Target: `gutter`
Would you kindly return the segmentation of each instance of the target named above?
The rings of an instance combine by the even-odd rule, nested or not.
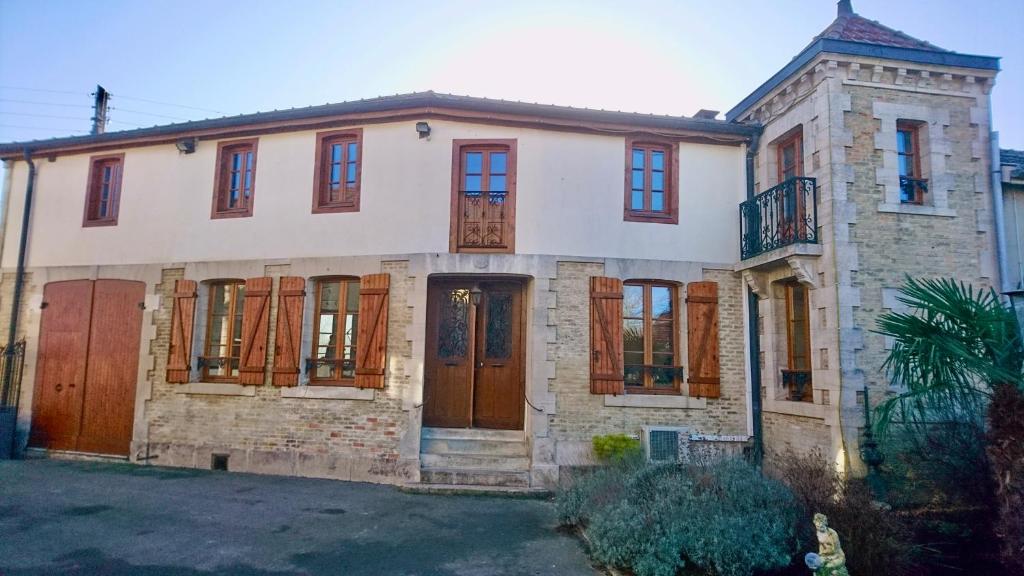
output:
[[[759,298],[748,285],[745,289],[747,300],[748,361],[750,382],[751,432],[753,444],[751,457],[754,463],[759,466],[762,462],[764,453],[761,387],[760,348],[758,329]],[[759,148],[759,142],[763,127],[757,125],[757,129],[752,135],[746,151],[745,167],[746,175],[746,193],[747,199],[752,199],[756,195],[755,184],[756,178],[754,173],[755,165],[755,157]]]

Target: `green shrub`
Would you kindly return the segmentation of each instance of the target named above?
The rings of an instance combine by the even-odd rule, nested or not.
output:
[[[592,438],[593,449],[596,456],[603,461],[614,461],[632,457],[640,454],[641,450],[641,446],[640,441],[626,434],[609,434],[611,435],[596,436]]]
[[[702,464],[667,464],[653,465],[627,460],[595,471],[582,477],[558,495],[559,512],[563,522],[582,526],[589,540],[592,555],[598,562],[630,569],[638,576],[673,576],[683,567],[696,568],[705,573],[727,576],[743,576],[787,566],[797,550],[795,532],[797,521],[793,496],[781,483],[764,476],[756,469],[741,460],[726,460]]]

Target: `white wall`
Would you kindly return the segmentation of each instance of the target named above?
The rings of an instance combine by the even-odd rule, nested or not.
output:
[[[29,267],[183,262],[267,258],[400,254],[448,251],[453,138],[515,138],[518,142],[516,253],[653,259],[730,263],[738,259],[738,204],[745,196],[742,147],[680,144],[679,225],[623,222],[625,144],[623,137],[584,134],[429,120],[433,133],[427,141],[418,138],[412,121],[364,126],[361,208],[359,213],[311,214],[315,131],[266,135],[259,138],[254,210],[252,218],[210,220],[217,142],[201,141],[195,154],[181,156],[171,144],[126,149],[118,226],[83,228],[81,224],[89,163],[89,154],[37,159],[38,174],[28,259]],[[14,267],[28,166],[21,160],[14,166],[2,267]]]

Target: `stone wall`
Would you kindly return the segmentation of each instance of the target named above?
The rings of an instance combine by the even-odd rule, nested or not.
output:
[[[639,434],[643,425],[681,426],[693,433],[747,436],[747,429],[743,287],[737,274],[721,270],[705,270],[704,279],[719,282],[719,308],[721,383],[721,398],[713,399],[671,397],[676,407],[652,407],[667,397],[635,395],[616,397],[591,394],[589,377],[590,331],[589,281],[591,277],[605,275],[608,267],[601,263],[560,262],[552,289],[556,292],[556,341],[548,350],[556,360],[556,376],[550,382],[550,388],[556,395],[556,414],[549,417],[549,433],[556,441],[556,460],[559,465],[585,464],[592,461],[591,441],[594,436],[614,433]],[[683,364],[687,366],[685,315],[685,285],[679,292],[677,304],[683,312],[680,330]],[[656,279],[675,280],[669,271]]]

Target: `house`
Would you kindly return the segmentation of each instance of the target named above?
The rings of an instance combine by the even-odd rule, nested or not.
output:
[[[954,276],[981,285],[997,285],[1000,266],[992,206],[989,98],[999,59],[949,52],[858,16],[843,0],[836,20],[798,56],[718,121],[712,111],[688,118],[569,108],[426,92],[87,136],[0,145],[7,166],[0,311],[8,319],[17,302],[19,336],[27,341],[18,446],[34,450],[98,453],[158,464],[385,482],[551,487],[564,467],[592,462],[592,437],[612,433],[639,434],[653,458],[670,458],[694,449],[819,452],[855,474],[864,472],[858,453],[865,401],[876,403],[892,390],[881,368],[888,343],[870,331],[878,314],[899,307],[895,293],[905,274]],[[22,217],[30,221],[22,252]]]

